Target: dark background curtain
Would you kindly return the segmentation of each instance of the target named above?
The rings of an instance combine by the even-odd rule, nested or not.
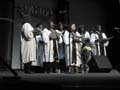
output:
[[[0,61],[1,59],[0,64],[0,69],[2,68],[6,68],[4,64],[2,62],[3,59],[10,67],[11,63],[11,56],[12,52],[11,54],[12,50],[12,40],[13,26],[13,16],[14,8],[13,10],[14,6],[14,1],[12,0],[2,0],[0,4],[0,57],[1,57]]]

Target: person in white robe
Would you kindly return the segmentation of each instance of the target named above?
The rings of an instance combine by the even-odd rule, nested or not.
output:
[[[94,56],[98,55],[97,50],[97,45],[96,40],[98,39],[98,35],[96,33],[94,29],[90,31],[90,42],[92,49],[92,55]]]
[[[56,63],[58,60],[58,43],[57,45],[58,39],[57,41],[58,37],[58,36],[55,29],[54,28],[54,23],[55,22],[51,21],[48,23],[50,24],[50,28],[49,29],[45,28],[43,31],[43,40],[45,44],[45,59],[44,59],[46,70],[47,68],[47,72],[56,72]]]
[[[92,55],[92,50],[90,40],[90,32],[89,32],[86,30],[85,29],[84,25],[79,25],[79,32],[81,33],[82,37],[82,44],[83,42],[82,46],[81,55],[82,60],[81,71],[83,73],[88,73],[89,69],[89,67],[88,63],[91,59]]]
[[[53,57],[53,50],[50,48],[53,48],[53,44],[52,41],[50,41],[49,37],[51,33],[51,31],[46,28],[44,28],[43,31],[42,35],[43,33],[43,42],[45,43],[44,46],[45,44],[44,49],[45,47],[44,52],[45,56],[43,60],[44,65],[43,63],[45,70],[45,72],[49,72],[49,70],[48,63],[53,62],[54,62]]]
[[[79,38],[76,39],[75,37],[80,37],[80,35],[76,30],[76,26],[77,25],[73,24],[71,26],[71,31],[67,31],[67,29],[64,34],[64,35],[63,39],[64,37],[65,49],[65,55],[66,67],[68,67],[68,72],[74,72],[79,72],[79,70],[81,63],[81,57],[80,53],[81,49],[80,51],[81,47],[81,43],[80,42],[78,42],[82,40]],[[75,67],[75,71],[74,71],[74,67]]]
[[[97,54],[98,56],[102,55],[107,56],[106,48],[109,44],[109,40],[108,42],[106,34],[102,31],[102,27],[103,26],[99,25],[96,27],[98,28],[96,32],[98,36],[98,39],[96,40],[97,46]]]
[[[58,47],[58,58],[59,62],[57,66],[60,70],[60,72],[66,71],[65,70],[65,57],[64,50],[65,52],[64,47],[64,43],[63,39],[64,31],[62,22],[60,22],[58,23],[59,27],[58,25],[58,30],[55,31],[59,34]]]
[[[34,35],[33,31],[34,33],[34,28],[33,27],[30,23],[31,19],[30,16],[26,15],[25,17],[24,15],[24,22],[22,26],[21,33],[21,55],[22,61],[24,65],[24,72],[27,73],[31,73],[31,65],[34,61],[35,63],[37,59],[36,58],[36,41]]]

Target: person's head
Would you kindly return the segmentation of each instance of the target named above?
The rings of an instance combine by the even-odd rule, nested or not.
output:
[[[43,29],[44,28],[42,24],[37,24],[36,27],[41,29],[42,31]]]
[[[76,25],[75,24],[71,24],[71,28],[70,26],[71,30],[71,31],[75,32],[76,30]]]
[[[63,30],[63,26],[62,22],[60,22],[58,23],[59,27],[59,30]]]
[[[41,23],[39,26],[42,31],[44,27]]]
[[[97,26],[99,31],[101,32],[102,31],[102,27],[103,26],[99,25]]]
[[[79,26],[78,29],[79,27],[79,32],[85,32],[84,25],[79,25]]]
[[[50,28],[54,28],[55,25],[53,21],[51,21],[53,20],[49,21]]]

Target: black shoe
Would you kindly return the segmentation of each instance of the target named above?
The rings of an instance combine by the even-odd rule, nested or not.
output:
[[[56,69],[56,71],[55,72],[60,74],[61,73],[60,69]]]
[[[75,67],[75,73],[79,73],[80,72],[79,67]]]
[[[74,67],[69,67],[69,73],[74,73]]]
[[[31,62],[27,63],[25,63],[24,66],[24,73],[30,74],[31,72]]]

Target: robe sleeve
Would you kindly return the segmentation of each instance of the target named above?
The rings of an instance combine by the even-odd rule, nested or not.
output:
[[[81,33],[76,32],[76,34],[78,37],[81,37],[82,35],[79,34]],[[80,38],[79,39],[79,41],[82,41],[82,39]],[[83,43],[80,43],[80,45],[83,45]]]
[[[86,38],[90,39],[90,36],[89,32],[86,32],[84,36]]]
[[[23,29],[24,35],[27,40],[32,40],[30,39],[34,38],[33,32],[31,31],[33,31],[33,27],[28,23],[26,23],[23,25]]]
[[[72,39],[70,37],[70,42],[69,41],[69,32],[67,31],[65,31],[63,38],[64,39],[64,43],[67,45],[71,44],[70,43],[71,41],[72,43]]]
[[[91,44],[94,45],[96,39],[95,34],[91,34],[90,41]]]
[[[102,35],[103,39],[107,39],[107,37],[105,33],[102,33]],[[106,43],[104,43],[104,46],[108,46],[109,42],[108,39]]]
[[[60,45],[63,41],[62,37],[62,33],[60,31],[56,30],[56,31],[59,35],[59,39],[58,42]]]

